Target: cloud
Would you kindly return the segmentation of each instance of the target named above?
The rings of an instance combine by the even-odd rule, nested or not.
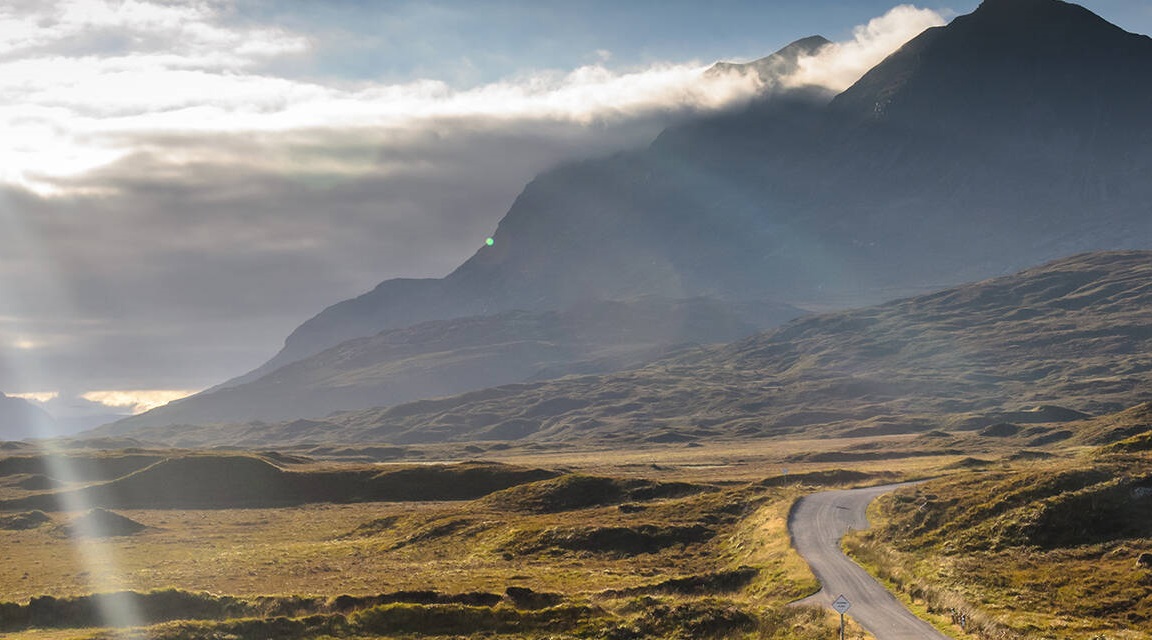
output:
[[[943,25],[947,22],[944,16],[932,10],[918,8],[911,5],[899,5],[883,15],[853,29],[853,40],[834,43],[823,48],[815,55],[799,60],[800,69],[785,82],[796,86],[809,85],[821,86],[837,91],[846,89],[858,80],[869,70],[909,40],[931,27]]]
[[[11,397],[15,397],[31,401],[42,405],[56,399],[60,396],[60,393],[56,391],[42,391],[40,392],[31,392],[6,394]]]
[[[384,132],[442,128],[445,119],[541,119],[590,125],[724,107],[751,96],[757,87],[746,78],[731,76],[700,79],[700,64],[659,64],[628,72],[613,72],[598,63],[567,72],[538,72],[465,90],[456,90],[440,80],[421,80],[400,84],[343,81],[338,79],[301,80],[265,72],[267,63],[306,55],[312,46],[307,38],[283,30],[229,25],[226,2],[159,3],[130,0],[115,3],[92,0],[71,0],[38,5],[32,10],[0,9],[0,64],[0,126],[5,130],[6,148],[0,152],[0,180],[46,195],[69,194],[68,186],[56,181],[82,175],[136,153],[159,133],[194,135],[233,133],[262,135],[264,144],[293,154],[297,164],[310,157],[331,167],[331,155],[324,152],[323,136],[374,129]],[[204,160],[175,145],[160,149],[173,164]],[[311,131],[310,153],[301,153],[300,139]],[[375,136],[362,142],[364,148],[378,141]],[[347,161],[334,169],[349,170]]]
[[[190,395],[196,391],[190,390],[99,390],[86,392],[80,396],[81,399],[100,404],[110,408],[127,409],[133,414],[140,413]]]

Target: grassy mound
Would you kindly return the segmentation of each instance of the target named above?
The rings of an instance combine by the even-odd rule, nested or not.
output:
[[[50,477],[40,474],[31,474],[14,483],[14,487],[30,491],[41,491],[54,489],[60,486],[61,483]]]
[[[67,532],[74,537],[99,538],[129,536],[145,530],[147,526],[121,515],[99,508],[95,508],[70,522],[66,528]]]
[[[67,455],[16,455],[0,459],[0,477],[21,474],[41,475],[56,477],[60,470],[64,470],[72,480],[88,482],[112,480],[141,469],[164,459],[163,455],[152,453],[98,452],[100,453],[79,453]]]
[[[402,467],[382,472],[375,466],[353,466],[316,470],[286,470],[262,457],[238,454],[191,454],[165,459],[115,480],[62,493],[45,494],[0,502],[0,509],[22,509],[61,510],[68,498],[107,508],[135,509],[172,508],[248,508],[289,506],[319,502],[466,500],[476,498],[523,483],[554,477],[554,472],[493,463],[469,463]]]
[[[641,524],[632,526],[552,527],[541,531],[522,534],[510,549],[522,553],[535,553],[543,551],[560,550],[627,556],[655,553],[671,547],[692,545],[707,541],[716,535],[715,529],[700,524],[686,525],[669,525]]]
[[[1121,441],[1142,434],[1152,432],[1152,402],[1145,402],[1120,412],[1107,415],[1085,421],[1077,428],[1078,440],[1087,444],[1098,445],[1104,445]]]
[[[844,469],[830,469],[802,473],[784,474],[767,478],[758,484],[764,487],[778,487],[792,485],[827,486],[831,485],[852,484],[874,481],[888,481],[898,477],[898,474],[887,472],[868,472]]]
[[[682,497],[713,490],[707,486],[676,482],[657,482],[646,480],[630,480],[575,474],[569,474],[555,478],[513,487],[490,495],[484,501],[487,506],[502,510],[525,513],[553,513],[630,502]]]
[[[706,595],[739,591],[752,583],[761,571],[755,567],[741,566],[736,569],[667,579],[654,584],[620,590],[609,590],[600,594],[606,597],[620,597],[657,594],[678,595]]]
[[[7,530],[27,530],[36,528],[47,523],[52,522],[52,519],[45,513],[39,510],[7,516],[0,516],[0,529]]]
[[[993,466],[995,463],[991,461],[973,457],[966,457],[943,467],[946,469],[952,470],[969,469],[981,469]]]

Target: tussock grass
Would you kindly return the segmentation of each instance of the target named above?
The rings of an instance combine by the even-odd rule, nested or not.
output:
[[[963,620],[966,633],[991,640],[1014,640],[1018,638],[1152,638],[1152,569],[1139,563],[1140,554],[1152,551],[1152,460],[1145,454],[1118,454],[1113,446],[1077,457],[999,467],[986,471],[964,471],[882,498],[872,509],[881,526],[848,539],[848,551],[896,590],[936,619],[940,625],[958,630]]]
[[[799,466],[807,479],[802,484],[765,482],[762,473],[749,483],[751,467],[739,460],[678,466],[622,465],[618,476],[604,465],[595,473],[542,471],[529,465],[460,464],[345,466],[250,455],[241,466],[230,466],[234,454],[215,453],[186,463],[199,469],[207,457],[228,469],[255,470],[276,483],[298,476],[338,478],[342,472],[433,496],[449,488],[488,496],[470,500],[299,504],[275,508],[120,509],[121,515],[147,527],[136,535],[88,540],[116,563],[115,592],[92,595],[89,568],[64,549],[71,543],[46,527],[0,531],[0,546],[20,549],[20,562],[0,567],[0,619],[16,637],[48,633],[33,630],[33,618],[63,632],[100,623],[97,603],[122,600],[144,614],[140,638],[348,638],[420,635],[472,636],[478,633],[505,638],[826,638],[830,628],[824,613],[784,609],[785,602],[814,591],[815,581],[789,547],[785,524],[790,503],[815,483],[882,480],[879,474],[847,475]],[[74,633],[78,637],[122,637],[95,628]],[[511,477],[518,484],[492,492],[484,482],[506,482]],[[53,521],[68,522],[78,514],[51,514]],[[150,472],[175,468],[157,463]],[[329,493],[348,487],[337,482]]]

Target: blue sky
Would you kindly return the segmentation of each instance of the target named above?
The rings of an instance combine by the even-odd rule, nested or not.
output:
[[[530,2],[511,0],[399,1],[380,2],[344,0],[317,2],[305,0],[270,1],[242,3],[236,17],[318,35],[323,44],[302,71],[393,82],[433,76],[460,86],[489,82],[524,71],[542,68],[570,68],[599,61],[598,50],[612,53],[606,65],[619,68],[672,60],[748,59],[764,55],[802,36],[819,34],[836,41],[850,37],[853,28],[891,9],[897,3],[872,0],[773,0],[757,2],[742,0],[716,0],[708,3],[673,0]],[[1124,28],[1142,33],[1152,32],[1152,4],[1136,0],[1093,0],[1082,4]],[[979,3],[973,0],[935,1],[913,3],[949,16],[971,12]]]
[[[753,60],[807,35],[821,34],[840,44],[808,65],[805,79],[841,89],[921,29],[974,9],[975,2],[930,1],[914,8],[870,0],[556,2],[281,0],[31,0],[0,3],[0,233],[0,391],[42,400],[56,414],[134,410],[214,384],[257,366],[275,353],[290,330],[329,304],[360,294],[388,277],[442,277],[478,248],[528,180],[554,164],[644,144],[671,122],[745,101],[761,88],[749,77],[704,78],[701,71],[716,60]],[[1152,7],[1144,0],[1095,0],[1084,5],[1132,32],[1152,33]]]

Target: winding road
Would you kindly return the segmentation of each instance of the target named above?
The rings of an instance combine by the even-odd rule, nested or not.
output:
[[[916,617],[868,573],[842,553],[839,540],[851,529],[858,530],[869,528],[865,509],[876,497],[913,483],[905,483],[858,489],[821,492],[802,498],[793,510],[788,525],[795,549],[806,559],[822,586],[821,591],[796,603],[829,607],[837,596],[842,595],[852,604],[847,614],[879,640],[952,640],[924,621]]]

